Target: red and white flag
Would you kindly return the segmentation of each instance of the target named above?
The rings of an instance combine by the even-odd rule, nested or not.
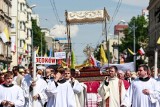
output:
[[[142,47],[138,50],[138,52],[140,55],[144,55],[145,53]]]
[[[91,55],[89,60],[91,65],[94,66],[96,66],[96,60],[93,55]]]

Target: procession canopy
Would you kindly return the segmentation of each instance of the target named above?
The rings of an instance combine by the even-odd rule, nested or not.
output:
[[[110,18],[105,8],[102,10],[88,11],[83,11],[69,12],[66,11],[66,22],[71,25],[78,24],[94,23],[98,23],[105,22],[105,21],[110,19]]]

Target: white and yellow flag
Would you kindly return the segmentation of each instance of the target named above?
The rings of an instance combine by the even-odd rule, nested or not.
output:
[[[4,30],[1,34],[0,32],[0,36],[3,42],[5,43],[9,41],[9,32],[7,27],[6,26]]]
[[[160,44],[160,38],[159,36],[157,43],[158,44]]]
[[[28,43],[24,42],[23,50],[26,51],[27,49],[27,44]]]
[[[100,55],[102,64],[104,64],[108,62],[108,60],[106,56],[105,52],[101,44],[100,51]]]

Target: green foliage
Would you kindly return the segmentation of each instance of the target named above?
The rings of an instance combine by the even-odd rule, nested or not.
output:
[[[122,38],[121,40],[122,44],[120,46],[120,52],[122,52],[128,48],[131,48],[129,49],[133,50],[133,46],[134,45],[133,43],[134,41],[133,34],[134,36],[133,29],[134,23],[136,28],[135,32],[135,36],[136,40],[135,39],[136,43],[135,41],[136,46],[135,44],[136,48],[136,53],[141,46],[143,47],[142,43],[143,44],[149,37],[148,35],[148,31],[147,29],[148,23],[145,19],[144,16],[136,16],[138,17],[133,17],[129,23],[129,28],[125,29],[124,34],[125,34],[125,38]],[[130,59],[133,60],[133,56],[130,55]]]
[[[37,27],[37,23],[35,19],[34,21],[32,18],[32,23],[33,37],[33,45],[34,47],[38,47],[39,45],[39,53],[37,54],[41,55],[41,48],[42,50],[42,55],[46,54],[45,53],[46,43],[44,33],[41,32],[41,29],[38,25]],[[42,49],[41,46],[41,37],[42,39]]]

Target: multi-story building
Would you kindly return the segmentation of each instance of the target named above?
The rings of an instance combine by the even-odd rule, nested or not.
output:
[[[32,8],[28,5],[26,0],[12,0],[12,13],[11,18],[12,16],[12,22],[13,28],[11,30],[11,37],[15,38],[16,50],[12,56],[13,58],[12,63],[12,67],[19,64],[25,67],[27,67],[30,61],[31,55],[31,41],[32,35],[31,31],[32,27],[31,16],[32,12]]]
[[[120,38],[125,37],[124,32],[125,29],[128,28],[128,23],[124,21],[119,22],[117,25],[114,26],[114,35],[118,35],[119,37]]]
[[[4,29],[8,29],[8,32],[10,32],[11,24],[11,6],[12,8],[11,0],[0,0],[0,33],[2,34],[4,31]],[[11,53],[10,55],[11,51],[11,47],[10,49],[11,45],[11,41],[10,40],[4,43],[3,39],[2,41],[2,36],[0,39],[0,71],[1,69],[5,69],[9,68],[10,64],[12,60]]]
[[[159,51],[160,50],[158,44],[157,46],[157,41],[160,36],[160,16],[159,18],[160,14],[160,0],[150,0],[148,8],[149,12],[149,30],[148,28],[149,33],[149,35],[148,33],[150,39],[149,40],[148,46],[146,50],[147,50],[146,54],[149,58],[149,66],[153,66],[155,64],[153,63],[155,58],[154,57],[155,50],[157,47]],[[160,54],[159,56],[158,60],[160,58]]]
[[[149,11],[146,9],[142,9],[142,17],[143,15],[148,22],[149,15]]]

